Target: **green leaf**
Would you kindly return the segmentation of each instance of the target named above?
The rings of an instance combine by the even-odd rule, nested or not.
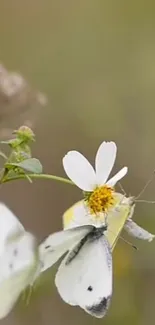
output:
[[[22,142],[22,140],[17,138],[13,138],[15,139],[12,139],[4,141],[0,141],[1,144],[6,144],[10,146],[11,148],[15,148],[19,146],[20,146],[20,145]]]
[[[22,168],[24,170],[31,173],[37,174],[41,174],[42,172],[42,166],[39,160],[35,158],[28,158],[30,159],[26,159],[18,163],[9,163],[5,164],[5,168],[6,167],[10,169],[11,166]]]

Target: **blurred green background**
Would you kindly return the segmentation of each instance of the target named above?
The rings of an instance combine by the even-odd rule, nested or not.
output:
[[[35,112],[37,119],[35,130],[37,141],[33,147],[34,155],[42,161],[45,172],[64,176],[61,159],[66,152],[71,149],[78,149],[93,162],[96,150],[103,140],[114,140],[118,146],[118,153],[116,165],[113,173],[125,165],[129,166],[129,173],[122,183],[128,194],[137,195],[153,172],[155,165],[155,3],[151,1],[79,0],[33,0],[29,1],[17,0],[0,0],[0,60],[8,69],[20,72],[33,86],[46,94],[49,102],[47,107]],[[114,252],[114,292],[111,306],[106,317],[100,320],[91,317],[78,308],[72,307],[64,303],[58,295],[54,285],[54,270],[46,273],[34,291],[28,305],[23,302],[1,323],[11,325],[22,325],[29,324],[46,325],[53,324],[58,325],[87,324],[91,325],[104,322],[105,325],[117,324],[136,325],[154,324],[155,312],[155,242],[150,244],[131,239],[138,246],[139,251],[135,252],[132,248],[120,240]],[[1,200],[7,203],[20,218],[24,225],[41,239],[51,232],[61,229],[61,216],[65,209],[82,197],[80,191],[67,185],[46,181],[36,180],[31,186],[26,180],[4,185],[0,188]],[[136,208],[134,220],[155,234],[155,206],[139,203]],[[18,128],[22,123],[22,111],[14,111],[10,119],[1,113],[0,121],[5,127]],[[155,200],[155,180],[149,187],[143,197],[150,200]],[[27,117],[30,121],[34,114],[33,109],[27,111]]]

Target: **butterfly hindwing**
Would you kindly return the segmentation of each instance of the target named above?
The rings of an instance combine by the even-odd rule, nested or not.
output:
[[[76,244],[73,250],[75,255],[73,259],[73,252],[69,252],[64,259],[61,264],[56,275],[56,279],[55,280],[58,291],[63,300],[68,303],[72,305],[77,305],[84,309],[87,312],[96,317],[100,318],[104,316],[109,306],[111,298],[112,292],[112,259],[110,247],[108,242],[106,238],[103,233],[97,237],[91,234],[87,236],[87,240],[83,244],[78,251],[77,245]]]

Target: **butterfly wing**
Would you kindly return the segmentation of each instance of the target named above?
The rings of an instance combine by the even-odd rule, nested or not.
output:
[[[112,259],[110,247],[106,238],[103,234],[100,238],[93,239],[90,237],[84,244],[78,252],[73,259],[70,259],[70,253],[65,257],[60,266],[56,275],[55,281],[58,291],[60,295],[64,301],[71,305],[77,305],[93,316],[100,318],[105,315],[110,303],[112,292]],[[75,247],[73,251],[77,252],[77,247]]]
[[[39,257],[37,245],[36,240],[33,235],[25,231],[24,234],[15,236],[6,243],[4,252],[0,258],[0,319],[5,318],[12,309],[20,295],[23,290],[31,283],[36,272],[39,264]]]
[[[127,232],[130,235],[138,239],[147,240],[145,241],[151,242],[155,237],[155,235],[153,234],[152,234],[135,223],[132,219],[128,219],[125,224],[124,227],[124,228]]]
[[[123,203],[119,205],[115,211],[108,214],[107,223],[108,223],[108,227],[106,233],[105,231],[105,235],[109,242],[112,250],[113,250],[117,242],[122,231],[125,226],[127,220],[133,216],[135,205],[132,204],[132,199],[131,197],[131,202],[129,197],[129,199]]]
[[[19,221],[15,215],[11,212],[9,208],[2,203],[0,203],[0,254],[2,253],[4,248],[6,239],[10,236],[15,233],[20,233],[24,231],[24,227],[23,226]]]
[[[76,228],[62,231],[54,233],[55,234],[50,235],[41,243],[39,247],[39,251],[40,259],[42,263],[42,267],[41,272],[45,271],[47,269],[57,262],[59,258],[74,246],[85,236],[91,231],[93,227],[91,226],[82,226]]]

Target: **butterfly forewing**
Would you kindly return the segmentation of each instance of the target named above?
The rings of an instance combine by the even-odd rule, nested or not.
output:
[[[81,227],[76,227],[76,228],[58,232],[48,236],[41,244],[39,247],[39,250],[40,258],[42,262],[42,267],[41,272],[42,272],[49,268],[55,263],[59,260],[60,257],[68,251],[79,242],[84,237],[91,231],[93,227],[91,226],[83,226]]]

